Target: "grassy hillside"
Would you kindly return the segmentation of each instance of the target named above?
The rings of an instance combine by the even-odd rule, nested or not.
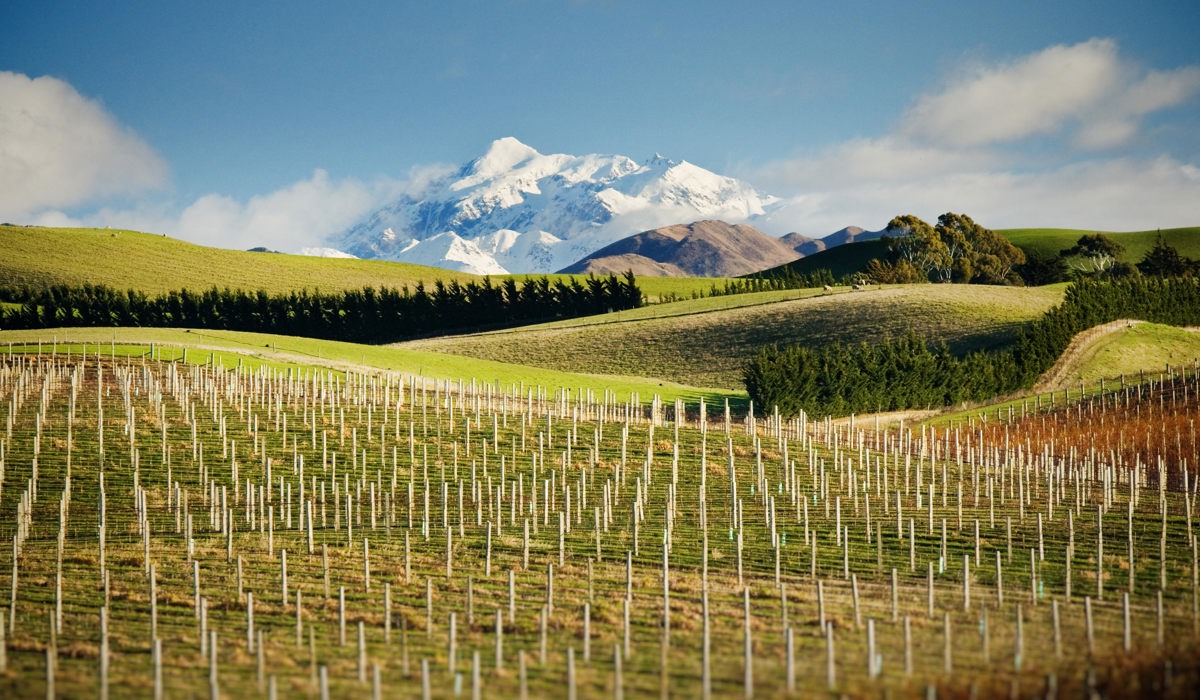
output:
[[[1034,388],[1017,396],[1007,396],[979,405],[969,405],[949,410],[931,412],[923,422],[931,426],[977,425],[987,417],[994,420],[1009,416],[1021,416],[1038,408],[1067,405],[1082,398],[1100,396],[1117,388],[1121,377],[1125,377],[1127,387],[1145,382],[1161,382],[1168,365],[1173,375],[1195,375],[1200,357],[1200,330],[1151,323],[1119,321],[1090,329],[1077,336],[1055,366],[1045,373]]]
[[[225,331],[191,331],[179,329],[103,328],[64,328],[44,330],[0,331],[0,354],[8,354],[11,345],[16,351],[36,349],[39,342],[48,353],[57,342],[60,353],[80,353],[84,343],[91,345],[86,351],[94,355],[98,346],[103,353],[149,355],[152,343],[157,345],[156,357],[181,359],[184,347],[189,348],[188,362],[207,362],[211,353],[214,360],[232,368],[240,364],[294,367],[318,365],[329,367],[395,371],[429,379],[497,384],[502,387],[546,388],[552,392],[557,386],[592,392],[602,398],[607,390],[623,401],[636,392],[646,402],[656,394],[668,402],[680,398],[693,404],[702,397],[714,405],[728,399],[740,405],[745,402],[745,392],[707,389],[635,375],[603,377],[514,363],[510,364],[407,347],[384,347],[274,335]]]
[[[1152,375],[1168,366],[1193,365],[1200,356],[1200,331],[1151,323],[1117,322],[1080,335],[1064,355],[1060,362],[1038,388],[1046,391],[1054,389],[1077,387],[1081,381],[1089,385],[1123,375],[1135,376],[1144,371]]]
[[[743,364],[759,347],[768,344],[847,342],[869,341],[884,335],[900,335],[910,328],[925,337],[944,339],[958,350],[986,347],[1006,342],[1021,324],[1031,321],[1062,298],[1062,287],[1023,288],[935,285],[917,285],[853,292],[842,289],[830,296],[814,290],[775,292],[682,302],[601,317],[602,322],[587,323],[587,319],[509,331],[403,343],[399,346],[507,362],[515,362],[565,371],[652,376],[684,384],[740,390]]]
[[[1034,251],[1044,256],[1055,256],[1063,249],[1073,246],[1080,237],[1096,231],[1067,229],[1012,229],[997,231],[1026,251]],[[1138,262],[1153,246],[1160,232],[1156,230],[1129,232],[1102,232],[1125,247],[1121,260],[1132,263]],[[1182,255],[1195,259],[1200,259],[1200,226],[1160,230],[1167,244],[1176,248]]]
[[[839,246],[785,265],[799,273],[810,273],[822,269],[828,269],[837,277],[860,271],[871,258],[887,258],[887,248],[882,240],[873,240]],[[1071,247],[1082,236],[1096,231],[1070,229],[1029,228],[1025,229],[1004,229],[996,231],[1025,251],[1033,251],[1045,257],[1054,257],[1063,249]],[[1160,232],[1156,230],[1128,232],[1102,232],[1125,247],[1121,260],[1132,263],[1138,262],[1153,246]],[[1200,226],[1161,230],[1164,240],[1185,256],[1200,260]]]
[[[837,278],[860,271],[870,259],[887,257],[887,247],[881,239],[856,242],[834,247],[800,259],[775,269],[787,267],[798,273],[810,274],[822,269],[828,269]]]
[[[745,361],[764,343],[865,342],[881,335],[898,335],[911,328],[928,337],[944,339],[957,349],[984,347],[1005,342],[1019,325],[1031,320],[1062,298],[1062,286],[1032,289],[916,285],[855,292],[840,287],[830,296],[819,290],[781,291],[694,299],[599,316],[566,320],[527,328],[412,342],[383,347],[237,332],[166,329],[61,329],[0,332],[0,353],[9,342],[24,343],[73,341],[188,345],[196,349],[190,360],[206,359],[209,351],[229,353],[217,356],[228,366],[253,360],[290,366],[314,361],[337,366],[354,364],[441,379],[575,387],[602,393],[607,389],[625,397],[635,391],[645,398],[658,394],[668,401],[677,397],[692,401],[704,396],[710,403],[746,401],[740,374]]]
[[[386,261],[318,258],[285,254],[249,252],[200,246],[161,235],[121,230],[0,226],[0,285],[102,284],[118,289],[137,289],[152,294],[186,287],[195,290],[213,287],[284,293],[307,288],[334,291],[368,286],[397,288],[422,282],[480,279],[474,275],[444,269]],[[682,278],[639,278],[638,283],[650,301],[708,293],[714,284],[722,288],[726,279]],[[550,275],[552,279],[573,277],[568,275]],[[533,275],[513,275],[520,280]]]
[[[201,246],[160,235],[128,231],[0,226],[0,248],[6,252],[0,262],[0,282],[7,284],[65,284],[100,283],[119,289],[135,288],[152,294],[180,288],[203,289],[215,286],[283,293],[304,288],[328,291],[375,286],[400,287],[422,281],[468,279],[474,276],[434,268],[383,261],[314,258],[303,256],[230,250]]]

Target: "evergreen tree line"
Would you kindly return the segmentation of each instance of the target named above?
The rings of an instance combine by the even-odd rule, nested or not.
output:
[[[727,280],[723,286],[719,288],[715,285],[710,288],[709,296],[733,295],[746,293],[823,287],[827,285],[831,286],[839,283],[830,270],[823,268],[808,273],[798,272],[786,266],[776,269],[752,274],[744,277]],[[840,282],[848,285],[852,282],[848,277]]]
[[[88,326],[177,327],[247,331],[366,343],[383,343],[456,331],[507,327],[640,307],[643,303],[643,295],[631,271],[625,275],[551,281],[545,276],[519,282],[509,277],[498,284],[486,277],[481,281],[435,283],[431,289],[419,282],[414,289],[372,288],[326,293],[305,290],[282,294],[213,288],[199,293],[183,289],[153,296],[133,290],[119,291],[102,285],[56,286],[40,289],[0,288],[0,300],[21,305],[0,315],[0,326],[7,329]]]
[[[765,289],[755,289],[751,291],[779,290],[811,288],[841,284],[847,286],[858,280],[856,275],[844,275],[840,280],[827,268],[816,269],[809,273],[800,272],[787,265],[752,274],[734,281],[749,283],[757,285],[765,285]]]
[[[1001,350],[972,352],[958,357],[943,342],[931,345],[912,333],[873,344],[831,344],[816,348],[801,346],[762,348],[745,367],[744,381],[751,399],[762,408],[778,407],[780,413],[791,417],[803,411],[813,415],[844,415],[850,413],[940,407],[966,401],[979,401],[1030,387],[1058,359],[1076,334],[1091,327],[1124,318],[1181,326],[1200,324],[1200,282],[1195,278],[1136,277],[1113,280],[1083,279],[1068,287],[1064,301],[1022,331],[1013,345]]]
[[[715,282],[706,290],[695,290],[690,294],[692,299],[735,295],[748,293],[822,287],[822,286],[839,284],[829,269],[818,269],[809,274],[795,271],[785,266],[780,268],[750,274],[742,277],[725,280],[719,287]],[[667,293],[660,296],[660,303],[679,301],[684,297],[674,293]],[[839,283],[848,285],[854,282],[851,276],[847,276]]]

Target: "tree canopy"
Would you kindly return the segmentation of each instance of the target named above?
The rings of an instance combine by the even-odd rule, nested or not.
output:
[[[1026,261],[1024,253],[1002,236],[978,224],[966,214],[944,213],[934,227],[912,214],[897,216],[888,223],[888,232],[900,235],[885,237],[894,259],[867,269],[869,273],[878,282],[913,281],[909,268],[918,272],[918,279],[989,284],[1019,283],[1020,279],[1013,269]]]
[[[1124,246],[1101,233],[1082,235],[1074,246],[1061,250],[1060,255],[1065,258],[1075,258],[1078,262],[1075,266],[1076,270],[1098,273],[1104,273],[1110,270],[1116,265],[1118,257],[1124,250]]]
[[[1136,267],[1142,274],[1163,277],[1188,276],[1194,274],[1197,269],[1197,262],[1181,255],[1178,250],[1166,243],[1160,233],[1156,239],[1154,247],[1144,255],[1141,261],[1137,263]]]

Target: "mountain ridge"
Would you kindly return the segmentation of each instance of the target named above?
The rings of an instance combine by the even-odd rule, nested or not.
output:
[[[675,161],[658,154],[639,163],[624,155],[543,154],[513,137],[495,139],[483,155],[431,183],[417,195],[403,195],[372,212],[367,218],[327,241],[325,246],[360,257],[432,264],[479,274],[510,272],[552,272],[632,233],[686,221],[725,219],[749,223],[768,214],[781,201],[735,178],[720,175],[685,161]]]
[[[686,224],[678,224],[649,230],[621,239],[564,268],[559,272],[572,274],[621,272],[628,268],[641,275],[722,277],[738,276],[777,266],[797,259],[802,256],[782,240],[768,235],[747,224],[732,224],[717,220],[704,220]]]

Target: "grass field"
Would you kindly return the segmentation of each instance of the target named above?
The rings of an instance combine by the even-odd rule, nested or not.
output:
[[[272,253],[261,253],[205,247],[154,234],[102,229],[70,229],[15,226],[0,226],[0,284],[40,286],[54,284],[103,284],[120,290],[134,289],[153,294],[184,288],[200,290],[212,287],[283,293],[305,289],[329,292],[369,286],[400,288],[423,282],[481,279],[473,275],[443,269],[386,261],[320,258]],[[723,286],[726,279],[676,278],[646,278],[637,280],[648,300],[655,302],[665,296],[688,298]],[[552,275],[552,279],[573,277]],[[530,275],[515,275],[518,280]]]
[[[1197,591],[1192,529],[1194,491],[1160,490],[1155,471],[1159,440],[1130,435],[1135,456],[1101,470],[1076,443],[1044,427],[1077,412],[1042,415],[991,430],[879,432],[821,421],[698,423],[695,417],[548,393],[530,404],[510,390],[422,389],[407,381],[379,374],[187,366],[145,357],[105,359],[91,349],[87,357],[0,355],[0,422],[5,466],[0,482],[0,567],[4,622],[0,697],[248,697],[369,697],[495,698],[630,697],[1000,697],[1083,697],[1094,684],[1108,697],[1194,697],[1197,690]],[[1088,419],[1118,424],[1134,414],[1183,431],[1200,387],[1192,375],[1177,385],[1150,387],[1088,407]],[[1028,455],[1003,449],[1010,443],[1030,446]]]
[[[1046,257],[1057,256],[1061,250],[1072,247],[1081,236],[1096,233],[1095,231],[1064,229],[1011,229],[997,231],[1024,250],[1033,250]],[[1120,257],[1123,262],[1136,263],[1153,247],[1160,232],[1156,230],[1130,232],[1102,232],[1108,237],[1124,246],[1124,251]],[[1200,259],[1200,226],[1160,230],[1164,241],[1178,250],[1181,255],[1194,259]]]
[[[1093,332],[1093,336],[1078,344],[1073,343],[1058,366],[1052,370],[1053,381],[1043,389],[1076,386],[1082,381],[1091,386],[1102,379],[1113,380],[1123,375],[1133,377],[1144,371],[1154,373],[1165,368],[1192,364],[1200,360],[1200,333],[1196,330],[1150,323],[1116,322],[1102,332]]]
[[[740,390],[742,367],[758,348],[772,343],[817,345],[834,341],[854,343],[889,335],[898,336],[911,329],[924,337],[946,340],[957,351],[1004,344],[1021,325],[1034,319],[1062,298],[1062,286],[1020,288],[949,285],[911,285],[852,292],[843,288],[830,295],[817,290],[774,292],[675,303],[601,317],[592,322],[582,319],[509,331],[402,343],[397,346],[577,372],[652,376],[678,383]]]
[[[869,260],[875,258],[886,258],[888,253],[885,243],[880,239],[850,243],[834,247],[800,259],[785,265],[798,273],[811,274],[822,269],[828,269],[837,279],[861,271]]]
[[[712,405],[721,405],[726,399],[739,406],[746,404],[745,390],[708,389],[642,375],[600,376],[593,372],[570,372],[410,348],[376,346],[275,335],[209,330],[110,328],[67,328],[42,330],[0,331],[0,353],[7,353],[10,343],[19,349],[36,350],[39,340],[47,351],[56,343],[61,346],[61,353],[82,351],[81,343],[91,344],[91,351],[109,353],[114,346],[125,346],[122,352],[148,356],[151,344],[157,344],[157,355],[171,359],[182,358],[184,347],[191,348],[187,359],[192,363],[208,363],[210,358],[228,367],[238,366],[288,368],[316,365],[397,372],[433,380],[484,384],[527,389],[565,387],[602,396],[607,392],[623,402],[636,394],[646,401],[657,395],[669,403],[679,399],[697,403],[702,397]]]
[[[1198,393],[1196,332],[1147,324],[1103,329],[1066,359],[1063,388],[1083,380],[1090,393],[1021,399],[898,430],[872,431],[869,421],[773,420],[765,407],[724,420],[723,400],[741,409],[740,362],[765,342],[863,342],[912,329],[963,350],[999,344],[1062,297],[1062,286],[1031,289],[918,284],[853,292],[808,290],[698,299],[532,328],[383,347],[234,332],[101,328],[0,333],[0,697],[616,698],[875,697],[1196,697],[1200,687],[1200,589],[1195,526]],[[1166,363],[1186,365],[1140,386],[1131,376]],[[663,281],[659,294],[682,296],[702,281]],[[1121,373],[1132,381],[1099,389],[1096,379]],[[119,231],[147,250],[156,244]]]
[[[0,248],[6,252],[0,262],[0,282],[13,285],[79,284],[88,283],[103,284],[122,290],[131,288],[154,294],[186,287],[195,290],[213,287],[286,293],[307,288],[328,291],[376,286],[401,287],[423,281],[468,279],[472,276],[446,270],[391,262],[324,258],[230,250],[199,246],[156,234],[100,229],[64,229],[0,226]]]

